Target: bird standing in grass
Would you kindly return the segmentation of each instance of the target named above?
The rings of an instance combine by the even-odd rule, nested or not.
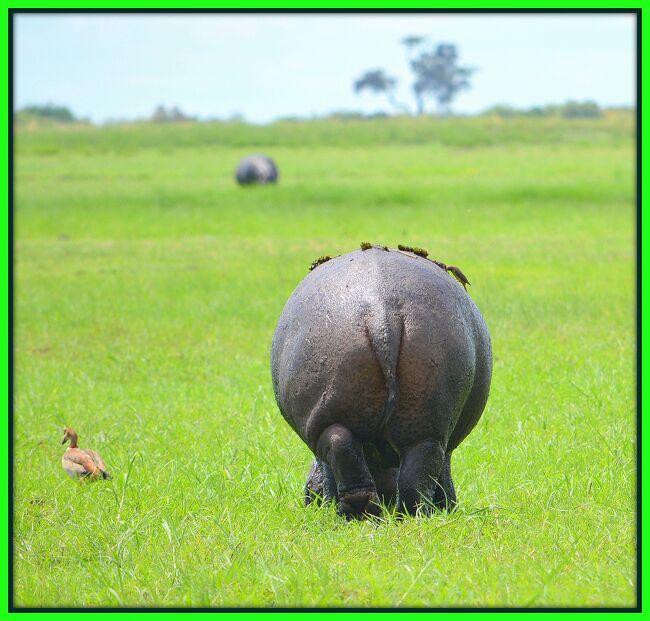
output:
[[[63,444],[70,440],[70,445],[66,450],[62,458],[62,466],[69,476],[75,479],[86,478],[98,479],[100,478],[107,479],[111,478],[101,457],[97,452],[89,449],[82,449],[77,447],[78,435],[72,428],[64,428]]]

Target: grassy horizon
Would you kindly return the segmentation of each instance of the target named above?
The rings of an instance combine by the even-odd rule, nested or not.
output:
[[[16,606],[381,606],[385,607],[634,606],[636,585],[635,496],[635,205],[633,117],[619,115],[597,120],[471,119],[281,123],[268,127],[211,125],[17,129],[15,191],[14,593]],[[431,257],[460,266],[473,284],[468,290],[486,319],[494,345],[494,374],[490,399],[480,424],[454,454],[452,468],[460,503],[456,513],[399,521],[389,514],[380,522],[345,523],[330,508],[303,508],[300,500],[311,454],[278,413],[270,383],[270,339],[283,305],[316,256],[352,251],[364,240],[395,246],[400,243],[427,247]],[[101,451],[114,480],[80,485],[68,479],[60,465],[63,426],[77,429],[81,445]],[[274,157],[281,171],[278,187],[237,188],[233,179],[237,159],[259,149]]]
[[[630,110],[605,110],[601,118],[566,119],[560,116],[531,117],[521,116],[506,118],[497,115],[396,117],[382,118],[339,118],[280,120],[260,126],[242,121],[215,121],[160,123],[145,121],[120,122],[102,125],[83,123],[58,123],[43,121],[17,124],[15,140],[18,153],[51,156],[77,149],[86,155],[109,150],[125,154],[151,148],[169,154],[170,150],[190,148],[248,147],[365,147],[375,145],[439,145],[469,148],[490,146],[567,144],[600,145],[626,144],[635,137],[635,112]]]

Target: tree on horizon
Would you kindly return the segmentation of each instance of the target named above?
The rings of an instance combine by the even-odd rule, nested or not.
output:
[[[460,91],[470,88],[470,78],[477,69],[458,65],[459,55],[455,44],[441,43],[426,49],[421,48],[427,42],[426,38],[418,35],[410,35],[403,38],[401,42],[407,49],[409,65],[414,75],[414,81],[411,87],[415,98],[416,114],[422,116],[425,112],[425,102],[428,97],[436,101],[439,113],[445,115],[451,113],[451,103]],[[410,108],[396,100],[395,93],[397,85],[397,78],[390,76],[382,69],[373,69],[366,72],[354,82],[354,92],[359,93],[366,89],[376,93],[384,93],[393,108],[411,114]],[[414,53],[421,50],[417,57]]]

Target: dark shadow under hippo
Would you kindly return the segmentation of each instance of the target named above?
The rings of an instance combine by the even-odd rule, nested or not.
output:
[[[439,265],[414,253],[374,247],[334,258],[315,267],[301,282],[286,303],[273,338],[271,357],[273,388],[282,416],[316,456],[306,487],[306,504],[313,499],[336,500],[341,514],[353,519],[380,513],[378,502],[397,503],[398,511],[411,514],[436,508],[452,508],[457,501],[451,474],[451,454],[476,425],[488,399],[492,367],[490,334],[478,309],[464,289]]]
[[[241,160],[237,166],[236,175],[236,180],[240,185],[261,184],[277,183],[278,175],[278,170],[276,165],[272,159],[263,155],[251,155]]]

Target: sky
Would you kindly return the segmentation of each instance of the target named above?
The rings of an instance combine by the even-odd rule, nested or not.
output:
[[[588,99],[610,106],[635,104],[635,23],[633,15],[609,14],[540,14],[536,15],[468,14],[210,14],[19,14],[14,16],[14,108],[49,102],[68,106],[76,115],[98,122],[149,117],[157,105],[178,106],[183,112],[203,118],[228,118],[239,114],[251,122],[266,123],[283,116],[315,116],[343,110],[371,112],[392,110],[383,96],[370,93],[354,94],[353,82],[369,69],[382,68],[398,79],[397,98],[414,108],[411,90],[412,79],[402,38],[409,35],[425,36],[433,43],[456,43],[462,64],[476,68],[470,89],[459,94],[451,107],[458,113],[476,113],[500,102],[519,107]]]

